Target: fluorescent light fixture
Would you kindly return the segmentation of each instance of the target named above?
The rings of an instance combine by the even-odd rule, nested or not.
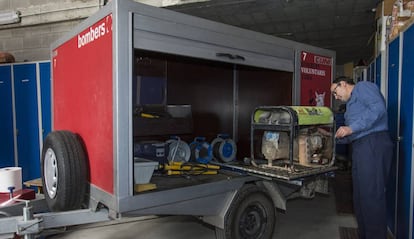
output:
[[[18,11],[11,10],[8,10],[4,11],[0,11],[0,25],[16,23],[20,22],[20,12]]]

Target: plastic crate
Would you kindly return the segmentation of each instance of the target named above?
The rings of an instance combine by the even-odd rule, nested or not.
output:
[[[134,180],[135,184],[145,184],[150,182],[152,175],[154,171],[158,166],[158,162],[153,161],[141,158],[134,158]]]

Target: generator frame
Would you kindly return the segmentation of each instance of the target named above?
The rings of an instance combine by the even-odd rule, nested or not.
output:
[[[319,117],[315,117],[314,122],[309,122],[306,124],[300,124],[299,120],[300,116],[296,110],[289,106],[258,106],[253,112],[251,118],[251,129],[250,140],[251,160],[259,159],[255,155],[254,135],[256,130],[263,130],[277,132],[286,132],[289,136],[289,144],[288,169],[263,170],[262,172],[258,172],[256,173],[267,175],[276,178],[288,180],[292,180],[309,176],[319,173],[329,172],[338,169],[335,165],[335,139],[333,135],[336,130],[336,124],[332,114],[327,116],[331,119],[321,123],[317,121]],[[318,165],[315,167],[307,167],[295,162],[294,150],[295,148],[294,143],[299,134],[299,130],[304,127],[317,127],[328,128],[332,135],[331,139],[332,151],[332,157],[329,158],[329,163],[324,165]],[[273,124],[268,124],[256,122],[255,117],[255,113],[257,110],[286,112],[289,116],[290,120],[288,122]],[[302,107],[303,110],[307,109],[316,114],[322,109],[327,107]],[[247,168],[252,172],[258,171],[251,167]],[[306,116],[308,117],[312,117],[312,113]],[[326,111],[331,112],[327,109],[324,109]]]

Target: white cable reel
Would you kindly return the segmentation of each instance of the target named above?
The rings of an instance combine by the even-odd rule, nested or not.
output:
[[[211,142],[211,146],[213,150],[213,155],[216,160],[221,161],[226,163],[234,160],[236,156],[237,152],[237,147],[234,141],[232,139],[231,140],[227,134],[220,134]]]
[[[186,142],[181,140],[178,136],[175,136],[171,139],[166,141],[166,143],[169,147],[168,154],[167,158],[169,162],[188,162],[190,158],[191,154],[191,151],[189,146]]]

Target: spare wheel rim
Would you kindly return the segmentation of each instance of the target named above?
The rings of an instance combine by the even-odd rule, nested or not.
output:
[[[46,153],[44,159],[44,177],[46,186],[46,190],[50,198],[52,199],[56,197],[58,181],[58,172],[56,155],[54,151],[50,148],[46,150]]]

